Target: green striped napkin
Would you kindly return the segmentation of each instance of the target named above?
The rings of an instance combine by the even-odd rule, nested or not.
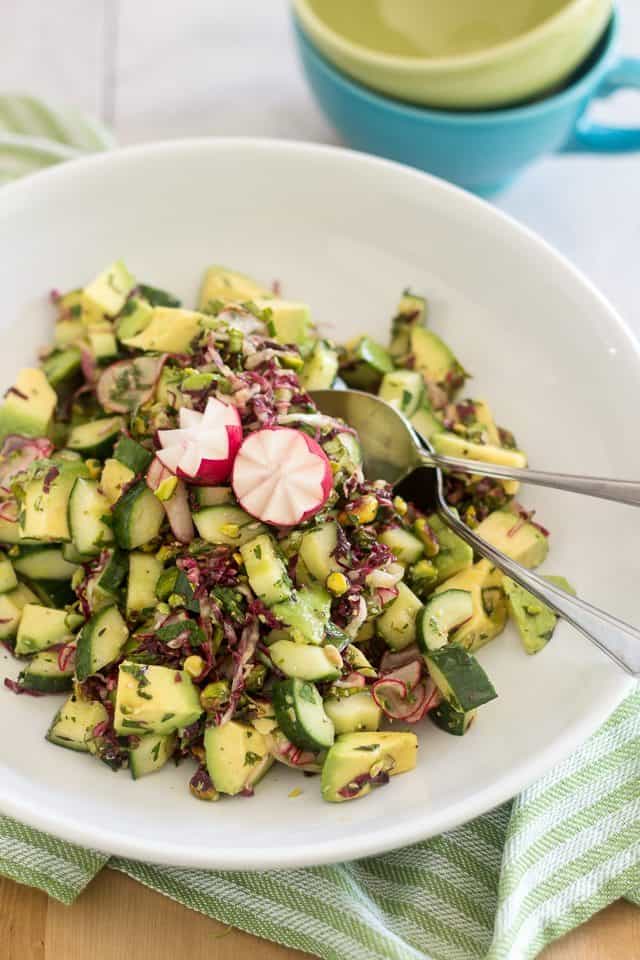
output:
[[[430,840],[374,858],[333,866],[257,873],[208,871],[154,866],[78,848],[0,815],[0,874],[42,890],[69,904],[104,866],[118,870],[193,909],[254,934],[334,960],[529,960],[550,942],[588,919],[593,913],[622,896],[640,905],[640,690],[629,697],[598,732],[571,757],[513,801],[456,830]],[[30,98],[0,97],[0,183],[85,152],[110,148],[110,137],[102,128],[69,111],[53,110]]]

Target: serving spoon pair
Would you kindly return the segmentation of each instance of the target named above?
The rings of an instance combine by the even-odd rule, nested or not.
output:
[[[640,506],[640,483],[512,468],[470,460],[437,455],[427,439],[418,435],[401,413],[377,396],[354,390],[313,390],[311,396],[322,413],[342,420],[357,431],[361,444],[365,475],[389,482],[407,499],[418,503],[426,513],[436,512],[444,523],[475,550],[580,632],[632,676],[640,678],[640,630],[577,597],[572,596],[505,555],[467,527],[445,501],[443,490],[442,469],[525,482],[561,490],[580,493],[625,504]]]

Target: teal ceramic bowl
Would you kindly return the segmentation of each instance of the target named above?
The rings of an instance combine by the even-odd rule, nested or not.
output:
[[[396,160],[441,177],[484,196],[494,195],[506,186],[534,160],[544,154],[560,150],[612,152],[640,150],[640,129],[616,128],[593,124],[585,114],[591,101],[623,87],[640,88],[640,59],[617,57],[618,17],[614,14],[603,36],[586,62],[561,91],[542,100],[514,108],[477,112],[456,112],[413,107],[376,93],[348,78],[322,57],[294,19],[294,31],[303,68],[316,99],[328,118],[347,144],[355,149]]]

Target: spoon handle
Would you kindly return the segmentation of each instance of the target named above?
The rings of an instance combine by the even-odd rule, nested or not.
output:
[[[597,646],[628,673],[635,677],[640,677],[640,630],[582,600],[567,593],[503,554],[473,532],[448,509],[440,506],[438,512],[444,522],[462,539],[474,548],[479,555],[487,559],[525,589],[549,607]]]
[[[508,468],[496,464],[442,456],[422,449],[422,460],[424,465],[454,471],[522,482],[590,496],[640,507],[640,481],[620,480],[582,476],[517,468]]]

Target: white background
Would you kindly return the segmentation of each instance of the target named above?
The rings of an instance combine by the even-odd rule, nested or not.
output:
[[[192,135],[256,135],[339,143],[309,94],[295,56],[286,0],[6,0],[2,0],[2,28],[0,32],[0,91],[28,92],[90,111],[112,125],[121,144]],[[640,335],[640,153],[635,155],[554,157],[539,162],[498,200],[499,205],[537,230],[578,264],[611,299],[636,332]],[[640,125],[640,93],[619,94],[596,108],[597,118]],[[640,0],[619,0],[623,19],[621,50],[640,57]]]

